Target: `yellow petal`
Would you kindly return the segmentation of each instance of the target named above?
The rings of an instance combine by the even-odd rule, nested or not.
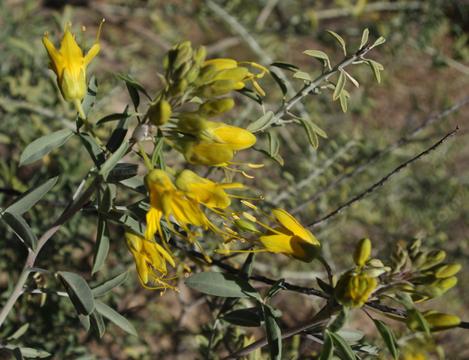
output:
[[[237,61],[227,58],[217,58],[213,59],[207,60],[204,63],[204,67],[207,66],[213,66],[218,70],[230,69],[238,67],[237,66]]]
[[[278,220],[281,225],[292,233],[304,240],[312,244],[316,245],[320,245],[319,241],[315,237],[310,231],[306,229],[291,215],[283,209],[276,209],[272,211],[274,216]]]
[[[279,234],[281,235],[267,235],[259,237],[260,241],[269,252],[276,253],[280,253],[288,255],[292,255],[294,251],[293,250],[290,243],[291,237],[287,235]]]

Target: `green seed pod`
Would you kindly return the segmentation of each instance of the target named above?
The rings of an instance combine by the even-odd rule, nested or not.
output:
[[[430,268],[440,263],[444,260],[446,256],[446,252],[442,250],[435,250],[428,253],[425,262],[420,266],[420,270],[425,270]]]
[[[449,264],[444,264],[440,265],[435,268],[431,269],[434,273],[434,277],[442,279],[451,277],[458,273],[461,269],[461,265],[456,263],[451,263]]]
[[[256,226],[255,223],[252,222],[244,219],[239,219],[234,221],[235,224],[239,229],[250,232],[259,233],[259,231]]]
[[[353,258],[356,265],[360,267],[364,266],[366,262],[369,258],[371,253],[371,241],[367,238],[365,238],[360,241],[355,250]]]
[[[154,125],[159,126],[164,125],[170,119],[172,112],[171,106],[168,101],[163,99],[156,103],[150,106],[147,113],[150,120]]]
[[[423,314],[425,319],[428,323],[431,331],[437,331],[444,330],[456,327],[462,322],[458,316],[449,314],[442,313],[431,311]]]
[[[234,107],[235,103],[233,99],[231,98],[222,98],[224,99],[219,99],[205,102],[205,103],[201,105],[200,110],[209,116],[217,115],[226,112],[230,110]]]

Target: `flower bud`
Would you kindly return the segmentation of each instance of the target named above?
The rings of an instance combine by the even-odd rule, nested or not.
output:
[[[428,323],[431,331],[435,331],[444,330],[456,327],[462,322],[458,316],[449,314],[441,313],[434,311],[430,311],[423,314],[425,319]]]
[[[209,116],[217,115],[226,112],[230,110],[234,107],[234,100],[231,98],[222,98],[224,99],[219,99],[205,102],[205,103],[201,105],[200,110],[205,113]]]
[[[360,267],[364,266],[366,262],[369,258],[371,253],[371,242],[368,238],[363,238],[359,243],[355,250],[354,257],[354,261],[356,265]]]
[[[255,223],[252,222],[244,219],[238,219],[234,221],[235,224],[239,229],[244,230],[250,232],[259,233],[259,231],[256,226]]]
[[[147,113],[150,120],[154,125],[159,126],[164,125],[170,119],[172,112],[171,106],[168,101],[163,99],[156,103],[150,106]]]
[[[448,278],[453,276],[458,273],[461,269],[461,265],[456,263],[452,263],[448,264],[444,264],[440,265],[433,269],[434,275],[437,278]]]
[[[363,306],[377,286],[378,284],[376,278],[367,276],[363,274],[358,274],[350,271],[341,276],[335,288],[335,296],[338,302],[345,306],[352,307],[359,307]]]
[[[446,252],[442,250],[435,250],[428,253],[425,261],[420,267],[421,270],[425,270],[430,268],[440,263],[444,260],[446,256]]]

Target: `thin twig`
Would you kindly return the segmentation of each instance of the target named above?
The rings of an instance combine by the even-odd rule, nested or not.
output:
[[[429,126],[443,119],[463,107],[469,104],[469,96],[468,96],[455,103],[454,105],[435,115],[431,115],[421,122],[420,125],[407,134],[391,144],[382,150],[378,150],[373,154],[364,162],[360,165],[356,167],[351,171],[340,176],[323,188],[319,190],[310,198],[302,202],[302,204],[298,206],[291,211],[294,215],[299,213],[307,207],[310,203],[315,201],[323,194],[330,190],[335,188],[344,181],[353,177],[365,171],[368,167],[376,162],[385,155],[392,152],[398,148],[411,142],[413,138],[419,134]]]
[[[456,128],[447,134],[442,138],[431,146],[420,153],[401,164],[394,169],[372,185],[368,188],[339,206],[337,208],[321,218],[314,221],[307,226],[311,227],[316,226],[339,214],[342,210],[349,207],[356,202],[359,201],[382,185],[389,180],[393,176],[398,173],[410,164],[433,151],[446,141],[450,137],[454,135],[459,129],[457,126]]]
[[[378,1],[369,4],[365,6],[361,13],[375,12],[384,11],[393,11],[414,10],[418,10],[423,9],[425,5],[425,1],[401,1],[397,2],[383,1]],[[342,17],[346,17],[350,16],[354,14],[354,7],[345,7],[343,8],[336,8],[330,9],[320,10],[315,13],[315,19],[320,20],[332,19]]]
[[[329,319],[336,313],[340,310],[340,306],[336,305],[332,306],[330,304],[326,304],[314,317],[304,324],[297,326],[293,328],[282,331],[282,341],[309,329],[315,326],[320,325]],[[227,360],[239,358],[248,354],[254,351],[259,348],[266,346],[268,343],[267,337],[264,337],[251,344],[231,354],[222,360]]]
[[[28,255],[21,273],[12,292],[0,312],[0,327],[1,327],[17,300],[22,295],[24,286],[39,254],[41,250],[50,238],[60,229],[62,225],[83,207],[88,201],[95,191],[95,184],[97,180],[95,179],[86,190],[80,196],[76,201],[71,201],[69,205],[58,218],[52,227],[47,230],[40,238],[35,249],[28,249]]]

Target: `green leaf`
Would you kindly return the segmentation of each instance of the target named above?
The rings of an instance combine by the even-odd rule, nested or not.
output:
[[[25,323],[17,329],[14,333],[9,336],[8,336],[6,340],[16,340],[23,336],[27,331],[29,327],[29,323]]]
[[[3,211],[11,214],[20,215],[26,212],[31,208],[39,201],[40,201],[45,194],[57,183],[58,177],[55,177],[48,180],[44,183],[27,191],[26,193],[22,194],[20,198],[7,208]]]
[[[7,212],[2,214],[2,218],[5,222],[7,224],[26,246],[34,250],[37,244],[37,237],[32,231],[28,224],[21,215],[14,214]]]
[[[352,83],[355,87],[359,88],[359,82],[347,72],[345,70],[344,72],[346,76]]]
[[[379,63],[373,60],[369,59],[366,60],[366,61],[369,65],[370,66],[375,77],[377,82],[380,83],[381,83],[381,76],[380,71],[384,70],[384,67]]]
[[[335,318],[330,324],[327,328],[332,332],[338,332],[346,323],[348,319],[348,312],[346,308],[342,308],[341,310]]]
[[[128,75],[122,74],[118,74],[117,77],[124,81],[128,90],[129,94],[131,97],[135,109],[136,111],[140,103],[140,99],[139,92],[143,93],[150,101],[152,100],[150,96],[141,84],[139,83],[134,79]]]
[[[100,173],[103,177],[105,181],[110,172],[124,156],[128,150],[129,144],[128,142],[124,141],[114,153],[105,161],[100,170]]]
[[[138,164],[128,163],[118,163],[112,170],[109,174],[108,177],[108,182],[111,183],[115,183],[123,181],[132,178],[138,174]]]
[[[383,322],[379,320],[375,319],[372,319],[374,323],[385,343],[392,356],[394,360],[398,359],[399,353],[396,339],[392,330]]]
[[[222,319],[234,325],[246,327],[259,327],[262,321],[261,316],[257,307],[248,308],[235,310],[234,310],[223,315]]]
[[[272,111],[268,111],[262,116],[258,119],[248,125],[247,130],[253,132],[258,132],[268,128],[274,119],[274,114]]]
[[[255,297],[259,297],[259,296],[255,289],[245,280],[230,274],[228,274],[217,272],[202,272],[193,275],[187,279],[186,278],[185,284],[191,288],[203,293],[210,295],[222,297],[235,297],[240,298]]]
[[[343,93],[342,93],[339,98],[341,108],[344,113],[346,113],[348,108],[348,97]]]
[[[81,324],[87,332],[89,331],[90,327],[90,316],[86,315],[79,314],[78,317]]]
[[[281,330],[274,315],[271,311],[270,307],[263,306],[264,317],[266,332],[271,358],[273,360],[282,360],[282,339]]]
[[[269,147],[269,156],[274,157],[278,154],[280,146],[280,143],[276,132],[272,131],[269,131],[268,133]]]
[[[368,43],[369,33],[369,29],[367,28],[365,28],[362,34],[361,42],[360,45],[359,49],[365,48],[363,47]]]
[[[275,62],[270,65],[272,67],[276,67],[293,72],[296,72],[299,68],[295,65],[283,62]]]
[[[49,357],[52,355],[46,351],[38,349],[31,348],[29,347],[25,347],[14,345],[5,345],[4,348],[11,350],[19,349],[21,353],[21,355],[25,357],[26,358],[44,358]]]
[[[344,71],[342,70],[340,70],[339,78],[338,79],[333,95],[333,100],[336,101],[340,96],[341,95],[346,83],[346,76]]]
[[[87,116],[94,105],[98,89],[98,86],[97,81],[95,76],[92,76],[88,84],[87,93],[82,103],[82,107],[85,114]]]
[[[124,317],[116,311],[99,300],[96,300],[96,311],[100,314],[131,335],[138,336],[135,327]]]
[[[269,72],[272,77],[277,84],[280,88],[281,91],[284,96],[286,95],[288,90],[285,80],[282,79],[274,70],[270,70]]]
[[[356,358],[355,354],[352,349],[351,347],[341,336],[336,333],[331,332],[330,334],[331,336],[335,346],[342,356],[343,360],[355,360]]]
[[[326,32],[335,38],[341,47],[345,57],[347,54],[346,49],[346,45],[344,40],[340,35],[335,32],[331,30],[327,30]]]
[[[325,52],[318,50],[305,50],[303,53],[307,55],[323,61],[328,68],[329,69],[331,69],[331,66],[330,61],[328,56]]]
[[[114,153],[124,141],[126,135],[128,131],[128,126],[129,118],[124,118],[122,119],[121,119],[116,127],[113,131],[106,145],[106,147],[110,152]]]
[[[106,221],[100,215],[98,219],[97,237],[95,246],[94,251],[94,257],[93,262],[92,275],[100,270],[104,264],[106,259],[109,252],[110,245],[109,238],[109,234]]]
[[[97,336],[100,338],[104,335],[105,331],[105,324],[102,315],[96,311],[92,311],[94,312],[90,315],[90,323],[91,327]]]
[[[370,48],[371,49],[380,45],[386,42],[386,39],[384,37],[380,36],[373,44]]]
[[[108,122],[124,119],[125,119],[134,115],[137,115],[135,114],[129,114],[128,111],[128,107],[127,105],[122,113],[115,113],[105,116],[96,122],[97,127],[98,126]]]
[[[305,130],[310,144],[313,148],[313,149],[317,149],[319,145],[319,140],[317,135],[312,126],[310,121],[303,119],[299,119]]]
[[[112,278],[93,288],[92,291],[94,297],[100,297],[106,294],[116,287],[120,285],[126,281],[128,277],[128,271],[126,271]]]
[[[326,329],[324,333],[324,342],[319,359],[320,360],[331,360],[333,357],[334,350],[334,346],[332,338],[329,331]]]
[[[273,284],[267,293],[265,297],[265,299],[270,299],[276,295],[277,293],[283,289],[285,289],[284,282],[285,284],[285,280],[284,279],[280,279]]]
[[[78,314],[86,315],[90,315],[95,308],[95,304],[92,292],[87,283],[81,276],[75,273],[67,272],[57,272],[57,275],[63,284]]]
[[[34,162],[40,159],[47,154],[53,150],[61,146],[67,142],[74,133],[71,129],[63,129],[44,136],[39,138],[35,140],[27,146],[21,155],[20,160],[19,166],[23,166]]]
[[[311,82],[312,80],[311,76],[307,73],[302,71],[298,71],[294,73],[293,77],[299,79]]]

